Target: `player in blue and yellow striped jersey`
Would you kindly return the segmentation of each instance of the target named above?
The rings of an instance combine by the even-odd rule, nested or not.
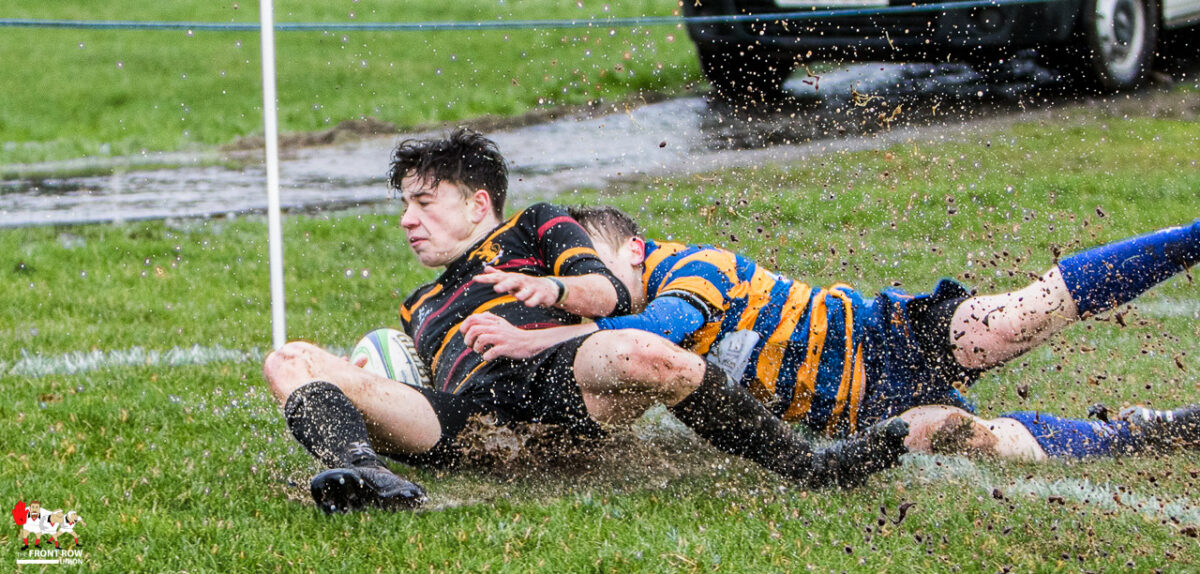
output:
[[[1127,420],[1081,421],[1034,413],[1013,413],[995,421],[978,420],[958,390],[971,384],[985,371],[1035,346],[1076,319],[1112,308],[1200,260],[1200,222],[1123,241],[1068,257],[1027,288],[1008,294],[974,297],[959,283],[943,279],[931,294],[912,295],[893,288],[867,299],[846,284],[820,288],[772,273],[748,258],[714,246],[655,242],[642,238],[635,222],[617,209],[601,207],[575,209],[570,213],[590,231],[599,254],[630,289],[638,315],[604,318],[568,329],[575,334],[595,330],[635,328],[657,333],[711,359],[780,416],[833,436],[843,436],[880,418],[902,414],[910,424],[910,449],[927,449],[939,442],[939,433],[954,435],[973,445],[1024,458],[1095,455],[1141,448],[1151,427],[1182,440],[1197,440],[1200,412],[1192,408],[1173,412],[1133,410]],[[563,329],[505,337],[510,343],[491,352],[525,354],[567,333]]]

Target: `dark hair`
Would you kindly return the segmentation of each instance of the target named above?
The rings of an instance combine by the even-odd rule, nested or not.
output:
[[[478,189],[486,190],[492,201],[494,214],[502,219],[508,184],[508,171],[504,159],[495,143],[478,132],[467,128],[457,128],[447,138],[438,140],[406,140],[401,142],[392,153],[389,174],[389,188],[399,191],[403,179],[411,175],[419,177],[430,187],[435,187],[445,180],[460,187],[465,198]]]
[[[642,236],[642,231],[636,222],[626,213],[614,207],[608,206],[595,206],[591,207],[576,206],[568,208],[568,214],[591,234],[599,236],[613,246],[619,246],[628,239]]]

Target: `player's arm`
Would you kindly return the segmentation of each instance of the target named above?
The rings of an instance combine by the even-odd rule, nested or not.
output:
[[[469,316],[461,327],[465,343],[487,360],[503,357],[522,359],[531,357],[548,348],[568,340],[600,330],[637,329],[657,334],[678,343],[705,324],[705,314],[681,297],[667,296],[652,300],[643,313],[611,318],[602,318],[593,323],[536,329],[521,330],[502,318],[490,313],[483,313]]]
[[[689,335],[703,327],[708,320],[708,314],[699,303],[680,296],[669,295],[658,297],[649,302],[645,310],[638,314],[596,319],[595,325],[600,330],[636,329],[657,334],[677,344],[681,342]]]
[[[475,277],[478,282],[492,284],[497,292],[510,294],[530,307],[556,307],[577,315],[588,317],[602,317],[612,312],[617,305],[618,293],[613,283],[601,274],[590,274],[575,276],[557,276],[537,277],[519,273],[507,272],[487,267],[482,274]]]
[[[624,314],[630,311],[631,299],[627,289],[600,260],[589,237],[583,228],[560,207],[544,203],[532,206],[520,215],[531,240],[535,242],[545,267],[549,272],[546,276],[538,277],[498,270],[488,270],[475,277],[476,281],[492,284],[497,292],[510,294],[530,307],[556,307],[582,317],[599,317]]]
[[[596,331],[597,327],[592,323],[537,329],[520,329],[504,319],[491,313],[486,312],[471,315],[462,323],[460,330],[463,334],[465,344],[481,355],[485,361],[503,357],[518,359],[525,359],[536,355],[546,349],[565,341]]]

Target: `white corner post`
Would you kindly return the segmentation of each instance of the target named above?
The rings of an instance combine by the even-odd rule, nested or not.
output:
[[[277,112],[274,27],[273,22],[273,0],[260,0],[260,35],[261,39],[263,112],[268,202],[268,237],[273,348],[280,349],[286,341],[284,284],[283,279],[283,249],[281,227],[279,178]]]

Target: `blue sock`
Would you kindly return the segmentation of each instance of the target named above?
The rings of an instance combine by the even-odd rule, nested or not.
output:
[[[1140,449],[1144,442],[1140,437],[1133,434],[1127,421],[1112,421],[1108,422],[1062,418],[1044,413],[1024,411],[1000,415],[1018,422],[1027,428],[1048,456],[1055,457],[1080,458],[1132,452]]]
[[[1200,219],[1190,225],[1165,229],[1141,236],[1130,238],[1072,255],[1060,261],[1058,266],[1081,315],[1103,312],[1130,301],[1160,282],[1200,261]]]

